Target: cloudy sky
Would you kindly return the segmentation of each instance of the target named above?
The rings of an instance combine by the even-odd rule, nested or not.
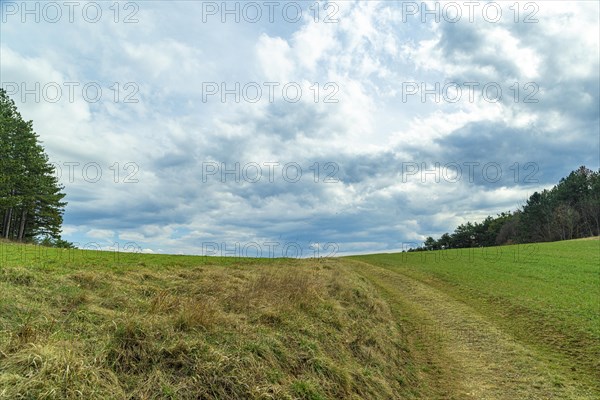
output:
[[[282,2],[137,1],[131,2],[2,2],[0,33],[0,80],[26,119],[31,119],[65,187],[68,202],[63,237],[84,247],[126,247],[161,253],[282,256],[344,254],[398,250],[454,229],[455,225],[519,207],[533,191],[549,187],[578,166],[600,167],[599,2],[398,2],[394,1]]]

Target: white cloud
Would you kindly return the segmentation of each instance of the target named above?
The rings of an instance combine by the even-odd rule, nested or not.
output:
[[[91,238],[98,239],[111,240],[114,236],[114,232],[110,230],[102,229],[92,229],[87,232],[87,236]]]
[[[399,3],[363,1],[337,3],[339,23],[316,22],[307,8],[301,23],[221,23],[218,18],[201,24],[200,2],[148,2],[140,6],[139,23],[125,26],[106,20],[96,24],[22,24],[15,20],[2,25],[2,82],[99,82],[107,95],[97,104],[78,98],[74,102],[16,101],[25,118],[32,119],[53,161],[61,164],[68,202],[64,237],[83,243],[97,239],[136,242],[143,251],[200,253],[204,242],[283,241],[340,242],[342,253],[397,249],[400,241],[418,240],[467,220],[514,207],[532,188],[519,182],[402,183],[398,174],[402,162],[499,161],[506,168],[516,161],[537,161],[547,184],[569,172],[557,150],[577,161],[596,160],[598,87],[598,3],[584,2],[573,4],[539,3],[538,24],[515,24],[508,10],[500,23],[421,23],[418,15],[404,22]],[[229,163],[298,162],[305,170],[301,182],[247,183],[203,179],[205,162]],[[221,101],[220,93],[204,103],[201,91],[206,81],[227,84],[271,81],[300,83],[303,95],[296,104],[282,100],[280,90],[274,103],[264,95],[258,103]],[[419,94],[403,102],[403,82],[445,83],[451,80],[500,83],[504,99],[496,103],[484,101],[479,91],[471,101],[466,91],[459,102],[422,100]],[[316,162],[337,164],[338,184],[315,183],[310,168]],[[110,84],[136,82],[138,103],[112,102]],[[523,85],[534,80],[539,85],[538,103],[513,102],[510,86],[518,80],[521,96],[528,94]],[[98,163],[104,173],[98,183],[86,180],[81,168],[91,162]],[[337,84],[336,103],[324,103],[327,81]],[[64,162],[79,162],[72,182]],[[319,95],[315,103],[313,83],[319,82]],[[133,172],[138,183],[123,182]]]
[[[268,82],[290,82],[294,81],[294,65],[290,55],[291,50],[287,41],[279,37],[272,37],[262,34],[257,43],[257,53],[259,61],[265,76]]]

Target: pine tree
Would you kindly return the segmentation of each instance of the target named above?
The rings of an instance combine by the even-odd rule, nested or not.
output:
[[[5,90],[0,89],[0,236],[6,239],[22,241],[32,241],[42,237],[49,237],[59,241],[66,202],[62,201],[65,196],[62,192],[64,188],[58,182],[55,171],[38,139],[38,135],[34,132],[32,121],[24,122],[14,103],[8,96]]]

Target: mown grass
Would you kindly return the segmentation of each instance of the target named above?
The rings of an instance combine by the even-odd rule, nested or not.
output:
[[[359,260],[404,274],[438,289],[467,304],[513,335],[516,339],[537,349],[556,365],[565,366],[572,371],[575,378],[600,392],[600,241],[598,237],[589,239],[537,244],[394,254],[383,254],[351,257]]]
[[[0,399],[70,399],[74,398],[143,399],[309,399],[426,398],[427,392],[415,382],[414,369],[404,343],[387,305],[365,279],[336,268],[338,260],[270,260],[105,253],[76,250],[60,250],[0,243]]]

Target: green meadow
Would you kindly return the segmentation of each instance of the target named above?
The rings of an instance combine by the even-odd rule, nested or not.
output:
[[[0,242],[0,399],[70,399],[74,398],[151,399],[300,399],[571,398],[592,399],[599,398],[600,320],[600,240],[592,239],[527,245],[315,259],[254,259],[159,255],[56,249]]]

